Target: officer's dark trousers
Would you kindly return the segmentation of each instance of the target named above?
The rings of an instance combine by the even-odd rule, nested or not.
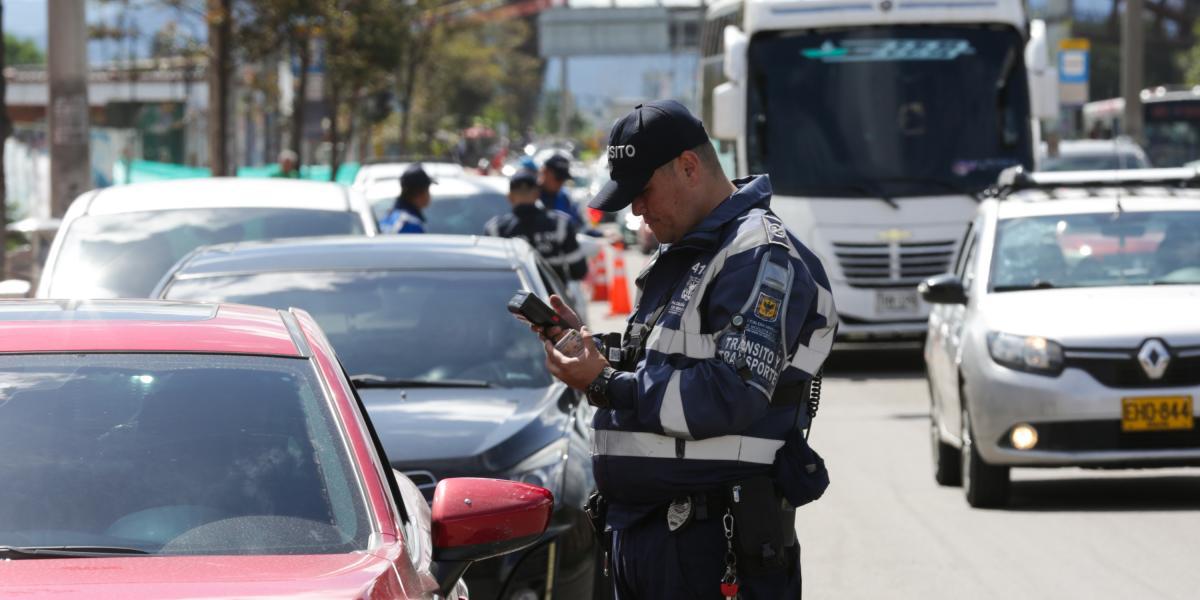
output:
[[[721,599],[720,581],[725,571],[726,544],[720,519],[693,520],[675,532],[669,532],[665,517],[658,514],[642,520],[630,527],[613,533],[612,570],[616,600]],[[755,577],[739,576],[741,600],[791,600],[801,598],[801,579],[799,547],[798,543],[792,550],[794,554],[794,568],[791,572]]]

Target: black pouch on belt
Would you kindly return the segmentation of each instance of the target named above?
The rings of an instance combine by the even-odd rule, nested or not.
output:
[[[759,575],[785,571],[790,567],[787,549],[795,544],[794,512],[777,491],[772,478],[761,476],[737,482],[728,488],[728,505],[734,520],[734,547],[737,557],[737,572],[747,575]]]

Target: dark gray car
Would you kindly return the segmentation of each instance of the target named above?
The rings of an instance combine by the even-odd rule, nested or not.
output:
[[[317,238],[217,246],[200,249],[182,260],[158,286],[154,297],[304,308],[318,321],[356,385],[393,468],[405,472],[429,497],[438,479],[459,476],[495,477],[535,483],[551,490],[555,499],[554,518],[542,542],[521,553],[478,563],[465,575],[474,598],[544,597],[549,585],[555,598],[590,598],[598,587],[597,545],[581,508],[594,486],[590,458],[592,408],[546,371],[542,343],[506,310],[506,302],[517,290],[530,290],[543,297],[564,291],[553,272],[523,240],[458,236],[405,236]]]

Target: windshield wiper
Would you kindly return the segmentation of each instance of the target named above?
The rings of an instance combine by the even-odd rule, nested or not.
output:
[[[817,186],[805,188],[801,193],[814,194],[819,194],[835,192],[844,192],[848,191],[857,193],[869,197],[873,197],[877,198],[894,209],[900,209],[899,205],[890,197],[882,193],[879,189],[861,182],[846,182],[827,186]]]
[[[458,387],[473,388],[488,388],[497,387],[493,383],[481,380],[451,379],[430,380],[426,379],[395,379],[369,373],[354,374],[348,378],[358,388],[454,388]]]
[[[70,558],[107,557],[117,555],[148,555],[152,552],[135,548],[110,546],[0,546],[0,559],[16,560],[21,559]]]
[[[1041,280],[1036,280],[1028,284],[1002,285],[994,286],[993,291],[998,292],[1017,291],[1021,291],[1043,289],[1049,289],[1057,287],[1052,282]]]
[[[874,180],[879,182],[920,185],[928,185],[937,186],[952,192],[969,196],[977,202],[982,202],[982,197],[979,193],[972,191],[967,187],[952,181],[934,178],[912,177],[898,177],[894,178],[883,178]]]

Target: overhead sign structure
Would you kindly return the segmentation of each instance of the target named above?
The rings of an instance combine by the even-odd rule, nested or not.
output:
[[[669,28],[670,16],[667,8],[657,7],[621,9],[579,9],[557,8],[539,13],[539,53],[544,57],[620,55],[668,53],[671,49],[669,43]]]
[[[1090,68],[1090,41],[1086,39],[1075,38],[1061,40],[1059,44],[1058,60],[1059,88],[1060,103],[1064,106],[1073,107],[1081,106],[1087,103],[1089,98],[1088,87]]]

